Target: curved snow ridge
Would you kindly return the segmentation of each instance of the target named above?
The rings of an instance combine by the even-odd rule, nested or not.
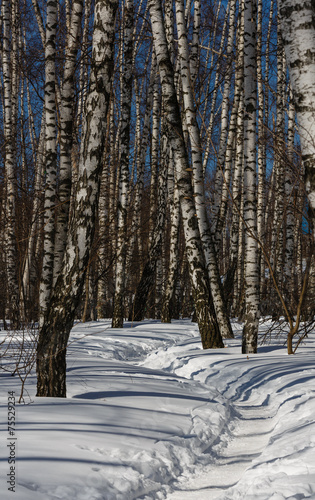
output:
[[[100,320],[96,323],[78,323],[73,329],[71,333],[71,340],[72,354],[75,354],[79,349],[81,354],[85,352],[88,356],[94,356],[106,359],[116,359],[122,361],[132,361],[141,363],[142,360],[147,358],[150,353],[167,351],[171,346],[182,345],[185,350],[186,343],[189,343],[191,349],[193,344],[200,350],[200,336],[197,328],[188,326],[189,322],[183,320],[179,320],[172,324],[171,329],[169,324],[163,324],[156,320],[146,320],[140,323],[136,323],[126,322],[124,328],[111,329],[111,321]],[[106,340],[106,349],[104,344]]]
[[[178,322],[167,325],[145,323],[115,331],[100,323],[76,326],[72,335],[67,358],[67,383],[68,399],[34,398],[32,404],[19,407],[19,468],[16,500],[163,500],[238,500],[299,500],[303,498],[315,498],[315,428],[314,365],[315,344],[313,340],[295,356],[287,356],[285,350],[271,344],[256,355],[241,356],[240,337],[226,341],[227,348],[202,351],[197,327],[188,322]],[[16,390],[13,377],[5,377],[3,391]],[[31,376],[27,381],[30,394],[35,394],[35,379]],[[7,401],[3,396],[1,404],[5,412]]]
[[[158,367],[170,372],[174,372],[179,376],[197,380],[216,390],[231,402],[231,420],[216,443],[209,443],[209,447],[205,450],[209,455],[209,462],[200,474],[190,477],[183,475],[177,483],[178,490],[167,496],[167,500],[217,499],[224,500],[274,500],[315,498],[315,422],[314,381],[315,377],[314,348],[311,341],[294,356],[287,356],[285,349],[278,346],[262,347],[262,354],[244,356],[236,352],[236,346],[239,350],[240,342],[237,338],[227,342],[228,348],[214,351],[199,351],[194,348],[190,350],[179,345],[170,347],[162,360],[158,352],[150,354],[144,364]]]
[[[263,450],[250,463],[241,476],[237,484],[227,489],[227,491],[216,497],[221,500],[267,500],[271,499],[278,500],[315,498],[314,436],[315,432],[314,422],[304,418],[300,415],[296,415],[293,406],[290,411],[282,414],[282,418],[292,420],[285,432],[280,419],[272,429],[270,438]],[[305,437],[305,425],[309,434],[309,439]],[[314,412],[315,405],[312,404]]]
[[[315,392],[313,388],[315,373],[314,361],[299,355],[293,357],[276,357],[267,364],[263,359],[251,357],[248,363],[248,367],[239,365],[237,370],[234,365],[234,378],[227,372],[221,383],[227,385],[224,394],[231,397],[234,402],[241,408],[245,408],[244,404],[257,406],[255,412],[265,416],[256,429],[254,419],[249,422],[253,429],[252,439],[257,441],[259,428],[268,428],[268,437],[258,455],[251,461],[235,486],[231,487],[225,492],[217,497],[221,500],[235,500],[239,499],[254,500],[277,500],[311,498],[315,498],[315,468],[314,464],[315,450]]]
[[[174,487],[175,491],[171,493],[167,496],[167,500],[189,500],[212,499],[221,498],[222,491],[227,490],[237,483],[239,479],[252,461],[260,454],[269,438],[270,431],[273,426],[272,419],[268,419],[268,413],[266,409],[263,416],[258,407],[246,405],[235,405],[231,410],[231,418],[227,423],[216,442],[210,445],[206,451],[207,461],[202,469],[198,470],[194,476],[182,476]],[[254,428],[250,423],[255,422]],[[257,426],[259,430],[257,433]],[[243,498],[245,498],[243,491]]]
[[[107,466],[106,469],[94,468],[94,478],[100,492],[100,484],[106,493],[105,500],[134,500],[142,498],[149,500],[163,499],[167,497],[167,493],[170,489],[168,485],[181,476],[194,474],[199,467],[205,463],[204,452],[209,445],[215,441],[222,430],[228,418],[226,408],[220,403],[213,400],[196,407],[190,411],[191,419],[191,426],[184,436],[182,429],[179,425],[177,431],[174,427],[166,440],[166,436],[157,436],[156,441],[148,450],[137,451],[131,446],[123,451],[119,448],[109,451],[98,449],[91,450],[94,454],[105,455],[113,465],[112,469]],[[169,419],[173,417],[169,412],[164,415],[159,415],[159,422],[152,420],[151,435],[157,433],[157,429],[163,425],[169,429]],[[149,432],[149,422],[142,422],[142,433]],[[117,477],[119,471],[120,481]],[[164,400],[164,406],[168,403]]]

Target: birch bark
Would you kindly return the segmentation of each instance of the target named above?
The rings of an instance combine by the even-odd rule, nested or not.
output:
[[[229,128],[230,93],[233,67],[233,51],[235,31],[236,0],[229,0],[229,26],[227,46],[227,66],[224,84],[221,109],[221,129],[219,149],[215,179],[215,188],[213,212],[215,220],[220,208],[224,172],[225,167],[224,164]],[[218,250],[218,243],[216,240],[216,247]],[[217,232],[216,237],[220,236]]]
[[[10,8],[10,4],[9,0],[3,0],[2,5],[3,43],[2,61],[3,69],[3,87],[4,121],[5,153],[6,202],[5,247],[5,257],[7,281],[7,307],[10,319],[10,328],[17,328],[19,325],[19,289],[17,267],[17,248],[15,227],[16,219],[16,168],[14,150],[14,127],[13,118],[14,110],[12,104],[12,88],[13,86],[11,68],[11,58],[10,35],[11,29]]]
[[[154,84],[156,77],[156,60],[153,52],[151,67],[148,94],[146,100],[146,107],[143,123],[141,143],[139,149],[139,155],[136,163],[137,177],[135,199],[135,203],[132,224],[133,228],[133,234],[129,246],[127,257],[127,262],[126,266],[129,270],[132,256],[136,243],[138,246],[138,255],[141,260],[142,252],[142,243],[140,233],[141,207],[142,203],[144,184],[145,163],[149,141],[150,119],[153,103],[153,94]],[[132,313],[129,311],[129,317],[132,317]],[[140,270],[142,272],[141,267]]]
[[[166,212],[167,175],[167,166],[165,161],[162,161],[160,166],[158,178],[158,204],[155,224],[150,245],[149,255],[144,267],[139,284],[138,284],[134,301],[132,315],[131,319],[135,321],[140,321],[144,319],[148,295],[153,285],[158,261],[161,255],[163,234],[165,222]]]
[[[164,296],[162,301],[161,322],[170,323],[173,316],[173,299],[175,292],[176,281],[178,272],[179,242],[180,216],[180,212],[179,195],[174,176],[174,166],[172,154],[170,154],[168,169],[168,185],[170,204],[170,221],[171,225],[170,236],[170,245],[169,268]]]
[[[204,259],[197,219],[190,173],[191,170],[185,145],[179,109],[174,82],[174,71],[169,56],[163,20],[162,8],[160,0],[151,0],[149,5],[152,30],[155,50],[159,68],[165,109],[166,130],[168,139],[174,155],[175,169],[180,198],[181,211],[185,236],[187,258],[189,262],[191,280],[199,328],[204,348],[223,347],[222,339],[214,318],[214,312],[210,310],[209,300],[210,294],[208,279]]]
[[[290,90],[290,97],[288,119],[287,158],[288,159],[285,170],[285,185],[286,207],[286,229],[285,252],[284,267],[285,283],[285,287],[288,291],[287,296],[289,296],[292,304],[292,299],[294,287],[293,276],[292,277],[293,270],[294,248],[294,226],[295,222],[294,217],[294,204],[293,200],[296,189],[295,184],[292,178],[293,176],[291,171],[294,160],[294,148],[295,126],[295,108],[294,108],[292,92]]]
[[[263,75],[263,54],[262,50],[263,46],[262,39],[262,24],[263,12],[262,14],[263,4],[262,0],[258,0],[257,19],[257,79],[258,101],[258,149],[257,153],[258,173],[257,204],[257,232],[259,241],[262,242],[264,237],[265,225],[264,226],[265,216],[265,201],[266,179],[266,144],[265,123],[264,119],[265,115],[264,100]],[[261,250],[261,245],[258,248],[258,257],[260,264],[260,291],[262,291],[265,277],[264,276],[264,272],[265,264],[263,254]],[[268,88],[266,84],[266,91],[268,94]]]
[[[223,298],[215,248],[212,238],[208,217],[205,204],[204,178],[202,164],[202,148],[200,136],[200,132],[197,120],[191,85],[190,69],[187,34],[185,26],[184,7],[182,0],[175,0],[177,27],[179,41],[178,45],[181,65],[180,76],[183,92],[183,100],[184,114],[186,121],[190,141],[192,161],[192,171],[194,195],[195,199],[196,214],[209,278],[211,293],[221,334],[223,338],[229,338],[233,337],[232,329],[227,314]]]
[[[53,283],[55,283],[61,270],[67,239],[67,233],[70,203],[72,167],[73,127],[74,122],[73,118],[74,114],[74,78],[76,67],[82,16],[83,10],[83,0],[74,0],[72,3],[72,9],[69,29],[68,42],[65,51],[66,55],[61,93],[60,122],[60,154],[59,177],[59,189],[57,197],[58,208],[57,212],[54,251],[54,260]]]
[[[45,62],[45,139],[46,143],[45,160],[45,173],[46,177],[45,186],[44,217],[44,231],[43,260],[39,299],[40,315],[39,320],[40,328],[43,324],[44,316],[47,310],[53,281],[54,251],[55,229],[56,182],[57,180],[57,156],[56,133],[56,94],[55,77],[56,37],[57,15],[57,0],[52,0],[47,3],[46,21]]]
[[[124,300],[126,261],[126,247],[127,243],[126,238],[126,230],[129,184],[129,153],[130,131],[131,104],[132,98],[132,78],[133,46],[133,33],[134,15],[133,0],[126,0],[124,12],[124,46],[123,53],[124,55],[122,81],[121,118],[120,147],[119,184],[118,217],[118,238],[117,242],[118,250],[116,268],[114,307],[112,322],[112,328],[122,328],[124,319]]]
[[[279,0],[279,7],[282,37],[283,37],[286,57],[289,69],[290,80],[292,88],[299,127],[299,132],[301,141],[302,155],[305,171],[305,184],[309,205],[309,212],[314,239],[315,211],[315,144],[314,140],[315,134],[315,28],[314,23],[315,9],[314,2],[294,0]]]
[[[111,88],[111,79],[113,68],[113,61],[115,26],[115,17],[118,1],[96,0],[95,4],[90,85],[85,105],[79,167],[78,172],[78,184],[74,204],[74,215],[71,219],[68,234],[67,245],[62,270],[54,286],[43,325],[40,330],[37,351],[37,396],[66,397],[66,349],[69,336],[73,323],[75,311],[81,295],[94,234],[96,213],[105,139],[106,119],[109,103]]]
[[[259,271],[257,245],[257,212],[256,189],[256,101],[257,97],[256,64],[256,3],[251,0],[245,0],[244,9],[244,100],[245,113],[244,134],[244,220],[246,225],[245,244],[245,324],[243,329],[242,346],[242,353],[257,353],[257,345],[259,314]]]

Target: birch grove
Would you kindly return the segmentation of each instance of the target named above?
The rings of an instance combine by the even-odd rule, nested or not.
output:
[[[111,317],[113,328],[122,328],[126,319],[132,322],[153,318],[165,322],[188,317],[198,322],[203,348],[223,348],[225,339],[233,336],[231,322],[237,319],[243,326],[243,354],[256,353],[260,321],[267,317],[283,321],[288,331],[289,353],[302,341],[302,329],[314,321],[314,232],[315,202],[314,165],[314,69],[315,35],[313,24],[314,8],[311,3],[294,0],[231,0],[224,2],[137,0],[77,0],[69,1],[1,0],[1,74],[0,237],[0,321],[3,328],[15,330],[33,325],[36,329],[38,396],[66,396],[66,347],[74,319],[85,321]]]

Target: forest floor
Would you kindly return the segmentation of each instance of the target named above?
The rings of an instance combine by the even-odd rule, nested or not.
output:
[[[27,379],[24,391],[24,404],[16,404],[16,430],[13,436],[8,433],[8,398],[13,390],[17,402],[21,390],[19,378],[6,372],[12,363],[8,353],[1,359],[0,430],[0,477],[1,499],[28,500],[62,499],[67,500],[132,500],[136,499],[197,500],[273,500],[315,498],[315,332],[310,333],[295,355],[288,356],[284,345],[285,339],[281,334],[268,334],[257,355],[240,355],[242,325],[234,321],[235,339],[226,340],[224,349],[202,351],[197,325],[187,320],[175,321],[170,325],[148,320],[141,323],[126,323],[125,328],[118,330],[110,329],[110,320],[82,324],[78,323],[72,330],[67,357],[67,399],[35,398],[36,378],[33,372]],[[1,331],[2,350],[11,338]],[[271,324],[265,322],[260,328],[261,340]]]

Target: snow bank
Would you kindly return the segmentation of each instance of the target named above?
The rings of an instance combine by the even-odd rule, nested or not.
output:
[[[71,334],[67,362],[68,399],[35,398],[35,375],[28,377],[26,386],[31,398],[17,408],[17,470],[15,500],[35,500],[58,499],[71,500],[194,499],[272,500],[315,498],[315,464],[314,335],[310,337],[294,356],[288,356],[279,338],[269,345],[262,346],[257,356],[240,355],[240,325],[234,324],[236,338],[226,342],[226,348],[213,351],[202,351],[197,326],[188,321],[175,322],[170,325],[162,325],[154,321],[127,325],[124,329],[112,330],[108,321],[75,326]],[[1,492],[8,492],[4,498],[11,498],[6,481],[8,471],[7,391],[19,392],[19,380],[1,373]]]
[[[18,450],[18,468],[15,500],[40,499],[79,499],[130,500],[144,496],[148,498],[166,498],[166,485],[180,475],[194,471],[205,448],[218,436],[228,417],[229,407],[224,398],[198,381],[190,380],[155,369],[137,366],[136,362],[142,359],[151,351],[167,352],[167,346],[196,337],[199,332],[186,323],[171,327],[152,323],[138,325],[120,330],[110,330],[107,323],[95,323],[87,326],[79,324],[72,332],[68,354],[67,369],[68,399],[35,398],[35,376],[28,378],[28,390],[31,396],[30,404],[19,406],[17,422]],[[9,390],[18,391],[18,384],[14,377],[4,377],[2,394]],[[6,435],[5,418],[1,418],[2,436]],[[2,410],[5,410],[5,397],[1,397]],[[2,491],[7,488],[2,484]]]

